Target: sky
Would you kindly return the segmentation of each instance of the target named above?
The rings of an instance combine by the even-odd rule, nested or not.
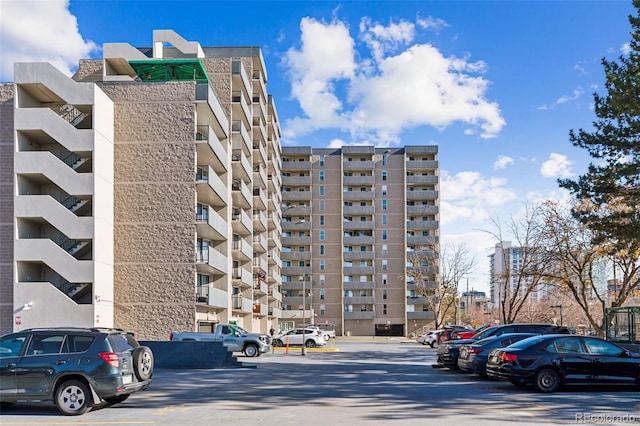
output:
[[[637,13],[630,0],[495,1],[190,1],[0,0],[0,81],[13,82],[13,62],[49,62],[71,76],[81,58],[102,58],[102,43],[124,42],[136,47],[151,47],[153,29],[172,29],[188,41],[197,41],[203,46],[259,46],[262,50],[268,74],[267,91],[274,97],[283,133],[282,146],[337,147],[347,145],[374,145],[380,147],[429,144],[439,146],[441,244],[467,245],[478,266],[467,278],[469,289],[489,291],[489,256],[495,245],[496,223],[505,224],[520,216],[526,205],[545,199],[564,200],[568,195],[557,186],[558,178],[576,178],[586,170],[591,158],[569,142],[569,130],[590,129],[594,120],[593,93],[605,94],[602,59],[615,60],[628,52],[631,28],[627,16]]]

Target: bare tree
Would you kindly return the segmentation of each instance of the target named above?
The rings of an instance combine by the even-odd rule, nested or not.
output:
[[[459,284],[463,277],[473,272],[477,264],[476,258],[464,242],[458,245],[452,244],[445,245],[441,252],[439,268],[434,259],[439,259],[432,254],[437,252],[435,245],[429,250],[423,250],[411,256],[412,267],[407,268],[407,274],[405,278],[414,289],[417,296],[423,298],[425,306],[434,314],[434,329],[440,328],[452,314],[456,307]]]
[[[494,286],[494,291],[498,293],[498,314],[502,323],[511,323],[515,322],[532,293],[536,292],[544,283],[544,277],[542,273],[548,260],[540,240],[540,234],[536,220],[540,207],[527,205],[521,218],[517,221],[513,216],[507,226],[508,236],[505,232],[504,225],[496,219],[492,220],[496,231],[488,231],[498,242],[494,256],[496,262],[501,261],[503,268],[501,272],[495,271],[491,279]],[[512,247],[509,242],[513,238],[516,244]]]
[[[603,337],[605,331],[604,316],[605,308],[622,306],[640,287],[640,251],[620,249],[620,242],[610,243],[606,241],[594,243],[593,234],[587,226],[582,224],[571,214],[572,206],[549,201],[543,204],[540,217],[541,223],[541,234],[547,251],[552,259],[543,273],[545,278],[553,282],[571,295],[582,311],[591,328]],[[605,277],[607,273],[613,273],[613,281],[608,283]]]

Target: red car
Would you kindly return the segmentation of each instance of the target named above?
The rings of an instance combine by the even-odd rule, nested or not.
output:
[[[455,330],[452,332],[449,340],[456,339],[469,339],[471,338],[478,333],[488,327],[488,325],[486,325],[478,328],[474,330],[465,329],[459,330]]]

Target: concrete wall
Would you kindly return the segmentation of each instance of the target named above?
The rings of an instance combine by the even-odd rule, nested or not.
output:
[[[14,140],[13,122],[14,118],[14,85],[10,83],[0,84],[0,335],[13,331],[13,258],[14,222],[13,216],[14,204],[13,164]]]

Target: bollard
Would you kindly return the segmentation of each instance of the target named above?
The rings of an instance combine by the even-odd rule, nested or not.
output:
[[[288,355],[289,351],[289,336],[287,336],[285,340],[286,340],[285,347],[285,354]]]

